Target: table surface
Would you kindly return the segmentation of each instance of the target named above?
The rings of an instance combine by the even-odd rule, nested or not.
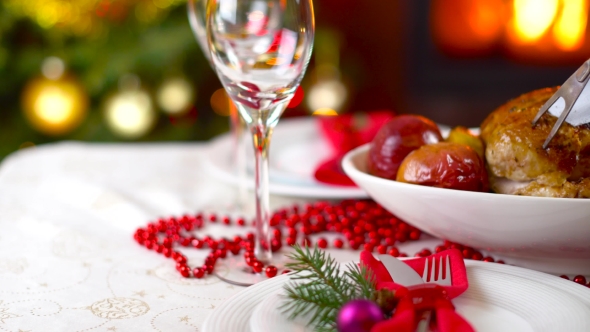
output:
[[[237,189],[218,182],[205,171],[204,162],[205,143],[147,144],[93,144],[73,142],[65,142],[23,150],[8,157],[0,166],[0,325],[0,331],[29,332],[42,331],[199,331],[205,319],[215,307],[244,288],[227,284],[212,276],[202,279],[184,279],[176,271],[172,261],[138,245],[131,236],[135,230],[160,217],[200,212],[224,212],[237,195]],[[433,247],[439,240],[427,237],[423,240],[401,246],[402,251],[412,254],[425,247]],[[202,234],[233,236],[248,230],[208,225]],[[270,201],[273,208],[305,203],[305,199],[273,196]],[[189,265],[201,264],[209,250],[187,250]],[[348,261],[358,257],[358,252],[341,250],[332,252],[339,261]],[[244,216],[252,216],[251,211],[246,211]],[[253,194],[248,198],[253,205]]]

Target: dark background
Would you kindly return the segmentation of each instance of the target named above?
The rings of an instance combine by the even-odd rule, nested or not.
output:
[[[214,112],[210,96],[222,86],[202,54],[191,32],[186,15],[185,0],[144,0],[126,2],[100,1],[86,14],[101,33],[79,34],[65,24],[42,27],[32,15],[25,14],[26,7],[34,5],[35,1],[7,0],[0,3],[0,159],[17,149],[64,140],[77,140],[94,142],[161,141],[200,141],[228,131],[228,119]],[[421,0],[316,0],[315,4],[317,33],[315,53],[303,83],[306,98],[315,81],[316,54],[335,54],[341,78],[348,88],[348,101],[343,108],[338,110],[340,114],[386,109],[401,113],[417,113],[431,118],[437,122],[452,125],[478,126],[488,113],[509,99],[534,89],[562,84],[590,53],[562,59],[558,57],[534,61],[534,52],[530,52],[531,58],[511,56],[502,45],[496,45],[483,52],[458,51],[435,42],[432,32],[433,1]],[[157,110],[155,125],[147,133],[132,139],[121,137],[106,124],[102,109],[108,96],[113,94],[121,77],[130,73],[137,75],[146,91],[154,97],[159,86],[168,76],[181,75],[193,85],[196,100],[183,114],[172,116]],[[22,93],[27,83],[40,75],[39,66],[47,56],[56,56],[64,60],[70,73],[79,81],[90,101],[88,112],[81,124],[67,133],[50,135],[35,127],[23,116]],[[307,116],[312,114],[304,102],[286,111],[284,117]],[[137,18],[142,9],[155,13],[150,20]],[[476,1],[462,0],[447,2],[459,7]],[[59,0],[45,1],[61,11]]]

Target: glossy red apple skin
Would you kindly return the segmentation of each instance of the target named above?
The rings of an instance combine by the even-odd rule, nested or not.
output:
[[[438,126],[431,120],[425,117],[417,115],[401,115],[395,117],[384,125],[379,131],[371,143],[367,164],[369,173],[376,176],[388,179],[395,180],[398,172],[399,167],[406,156],[411,152],[424,145],[436,143],[443,140]]]
[[[397,175],[397,181],[441,188],[446,188],[469,191],[484,192],[489,192],[489,186],[488,177],[484,162],[474,149],[464,144],[449,142],[441,142],[435,144],[425,145],[410,153],[404,160]]]

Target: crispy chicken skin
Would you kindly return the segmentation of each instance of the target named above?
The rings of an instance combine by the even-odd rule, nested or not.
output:
[[[545,112],[535,127],[530,124],[541,106],[550,98],[557,88],[545,88],[524,94],[504,104],[491,113],[481,125],[481,137],[486,145],[485,156],[490,178],[491,189],[496,192],[517,195],[580,198],[590,198],[590,127],[586,125],[576,127],[564,123],[545,151],[542,146],[557,118]]]

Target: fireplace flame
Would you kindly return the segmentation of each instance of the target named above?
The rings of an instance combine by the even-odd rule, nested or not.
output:
[[[553,44],[563,51],[570,51],[578,49],[582,46],[584,40],[587,21],[588,9],[588,0],[513,0],[513,16],[511,24],[514,33],[515,41],[524,44],[531,44],[540,42],[546,36],[551,33]]]
[[[588,5],[587,0],[570,0],[564,2],[562,12],[553,29],[553,37],[556,44],[559,48],[566,51],[578,49],[582,47],[585,36],[588,14]]]
[[[514,12],[513,17],[513,23],[517,38],[522,42],[529,43],[539,40],[551,26],[556,17],[559,3],[559,0],[514,0],[513,7]]]
[[[431,32],[436,45],[447,54],[454,56],[487,56],[499,51],[503,52],[512,58],[539,63],[555,64],[560,63],[576,63],[588,58],[590,54],[590,38],[587,34],[590,8],[590,0],[431,0]]]

